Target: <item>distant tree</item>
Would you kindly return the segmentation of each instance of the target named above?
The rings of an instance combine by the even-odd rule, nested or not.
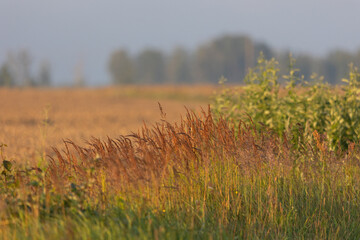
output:
[[[254,67],[256,64],[257,59],[261,52],[263,53],[265,58],[269,59],[275,56],[274,52],[269,46],[264,43],[260,43],[262,42],[258,43],[254,43]]]
[[[40,66],[38,76],[38,84],[41,86],[50,86],[51,84],[51,70],[50,63],[47,61],[43,61]]]
[[[146,49],[139,54],[136,59],[136,63],[137,81],[140,83],[144,83],[148,84],[155,83],[164,83],[165,79],[165,64],[164,57],[161,51],[153,49]]]
[[[31,57],[27,50],[24,49],[16,53],[9,52],[8,56],[7,61],[9,69],[14,79],[14,84],[17,85],[22,86],[26,86],[26,87],[35,85],[35,83],[31,75],[30,68],[31,68],[31,64],[32,62]]]
[[[0,70],[0,86],[12,86],[14,85],[14,81],[13,76],[12,76],[9,68],[8,63],[5,62],[1,67]]]
[[[176,48],[172,53],[169,58],[169,60],[167,66],[167,81],[171,83],[188,83],[192,82],[190,59],[188,54],[187,51],[181,48]]]
[[[296,60],[296,68],[299,69],[299,74],[301,74],[307,82],[308,81],[312,80],[310,78],[313,73],[316,73],[320,75],[323,75],[323,69],[321,65],[321,60],[318,59],[310,55],[304,54],[299,54],[301,55],[296,55],[294,56]]]
[[[355,55],[355,57],[354,62],[355,66],[360,67],[360,48]]]
[[[324,61],[324,73],[326,81],[327,81],[332,84],[337,84],[341,83],[341,79],[347,76],[347,75],[349,71],[349,64],[355,60],[355,56],[345,51],[340,50],[336,50],[331,52],[330,52]]]
[[[117,50],[112,53],[109,60],[108,67],[110,75],[111,75],[112,81],[115,84],[127,84],[134,83],[134,71],[135,73],[134,65],[133,61],[125,50]]]
[[[198,49],[196,53],[196,76],[203,81],[209,81],[215,84],[222,75],[226,77],[231,82],[240,82],[245,76],[249,68],[254,66],[260,51],[266,51],[266,55],[271,55],[271,50],[264,44],[256,44],[249,38],[245,36],[236,36],[229,35],[216,39],[208,44],[201,46]],[[272,56],[265,56],[270,57]]]

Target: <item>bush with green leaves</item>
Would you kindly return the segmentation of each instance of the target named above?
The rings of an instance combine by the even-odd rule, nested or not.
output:
[[[360,127],[360,74],[357,68],[351,64],[348,78],[342,80],[345,84],[340,91],[335,87],[331,87],[324,81],[323,77],[319,77],[315,74],[311,75],[312,80],[311,84],[305,81],[303,76],[299,74],[300,70],[295,68],[295,59],[290,56],[289,73],[280,77],[279,63],[274,59],[267,60],[261,53],[255,68],[251,69],[244,80],[246,86],[240,87],[227,87],[223,84],[227,80],[223,78],[219,81],[223,86],[222,91],[215,96],[212,109],[215,114],[235,123],[252,121],[256,123],[265,125],[282,136],[284,132],[292,132],[292,141],[298,145],[305,138],[311,136],[314,131],[327,136],[330,149],[346,149],[349,143],[359,141]]]

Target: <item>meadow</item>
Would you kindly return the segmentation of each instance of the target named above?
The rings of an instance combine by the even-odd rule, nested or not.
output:
[[[166,110],[168,120],[172,122],[179,120],[181,115],[186,112],[184,106],[198,111],[202,106],[206,108],[210,97],[217,88],[213,86],[180,86],[176,87],[166,86],[126,86],[128,87],[93,89],[32,89],[0,88],[1,113],[0,118],[0,142],[8,145],[6,151],[8,158],[21,162],[33,161],[48,154],[52,154],[52,147],[62,147],[64,139],[70,139],[80,144],[84,143],[93,136],[99,138],[116,137],[122,134],[126,135],[138,130],[145,121],[150,125],[156,122],[160,117],[158,102],[161,102]]]
[[[360,123],[357,110],[360,102],[358,95],[360,75],[355,67],[351,67],[346,85],[334,88],[320,81],[308,86],[292,67],[287,75],[282,77],[286,83],[280,83],[276,61],[259,58],[258,66],[250,71],[246,79],[246,85],[239,88],[225,86],[213,96],[214,87],[158,88],[142,88],[90,90],[44,90],[43,96],[55,100],[44,115],[40,114],[28,134],[34,142],[26,144],[16,139],[22,137],[21,132],[15,134],[15,140],[11,140],[12,129],[1,133],[1,140],[9,146],[1,146],[1,167],[0,238],[5,239],[358,239],[360,235],[359,223],[360,219],[360,152],[358,134]],[[19,90],[1,90],[8,104],[12,95],[24,96],[42,96],[38,91]],[[26,118],[15,114],[4,121],[6,127],[16,122]],[[23,154],[17,144],[40,149],[38,156],[31,150]],[[68,130],[53,136],[56,126]],[[75,109],[73,118],[68,117],[69,109]],[[37,157],[33,163],[24,161],[33,156]],[[38,107],[44,100],[38,97]],[[22,165],[17,158],[23,155]],[[42,135],[35,135],[35,127]],[[115,111],[123,105],[125,110]],[[102,117],[96,121],[97,113]],[[90,111],[81,111],[86,107]],[[81,137],[87,141],[78,141]]]

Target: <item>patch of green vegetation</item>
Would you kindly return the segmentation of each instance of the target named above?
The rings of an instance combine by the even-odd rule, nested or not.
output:
[[[281,80],[279,74],[278,62],[275,59],[267,60],[261,55],[258,60],[258,64],[254,69],[250,69],[249,73],[245,79],[246,86],[240,89],[224,88],[219,94],[215,96],[212,108],[213,112],[237,124],[240,120],[248,122],[252,121],[256,124],[263,124],[276,131],[280,136],[284,133],[295,129],[293,141],[297,142],[311,135],[315,131],[321,134],[326,134],[330,148],[335,149],[347,149],[349,142],[359,142],[360,130],[360,74],[357,68],[352,65],[350,67],[349,77],[343,80],[347,85],[343,86],[343,92],[338,92],[333,89],[327,84],[323,82],[323,78],[313,74],[312,77],[314,83],[310,84],[304,80],[303,76],[299,76],[299,69],[295,69],[295,59],[291,58],[290,63],[290,69],[288,75],[282,76],[285,81],[283,88],[280,84]],[[298,135],[298,127],[304,130]],[[227,79],[222,79],[222,83]]]

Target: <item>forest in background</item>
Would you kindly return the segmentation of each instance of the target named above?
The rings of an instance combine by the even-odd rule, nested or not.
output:
[[[174,49],[169,53],[153,48],[147,48],[136,54],[131,54],[125,49],[120,48],[110,53],[107,65],[108,71],[112,84],[184,84],[205,83],[216,84],[223,75],[230,83],[241,84],[248,70],[256,65],[259,54],[263,52],[267,59],[274,58],[279,61],[280,69],[288,70],[290,50],[275,50],[265,43],[255,41],[246,35],[225,35],[201,45],[193,51],[180,47]],[[347,76],[350,62],[356,66],[360,66],[360,49],[356,52],[349,52],[338,49],[330,52],[325,57],[319,57],[303,53],[292,54],[296,59],[296,68],[300,69],[299,76],[303,75],[305,80],[310,81],[312,72],[324,77],[325,81],[331,84],[341,84],[341,79]],[[44,60],[38,67],[35,74],[32,70],[32,59],[30,54],[26,49],[21,51],[9,53],[6,59],[0,66],[0,86],[52,86],[51,62]],[[73,86],[86,86],[86,80],[83,75],[81,65],[75,67]]]

